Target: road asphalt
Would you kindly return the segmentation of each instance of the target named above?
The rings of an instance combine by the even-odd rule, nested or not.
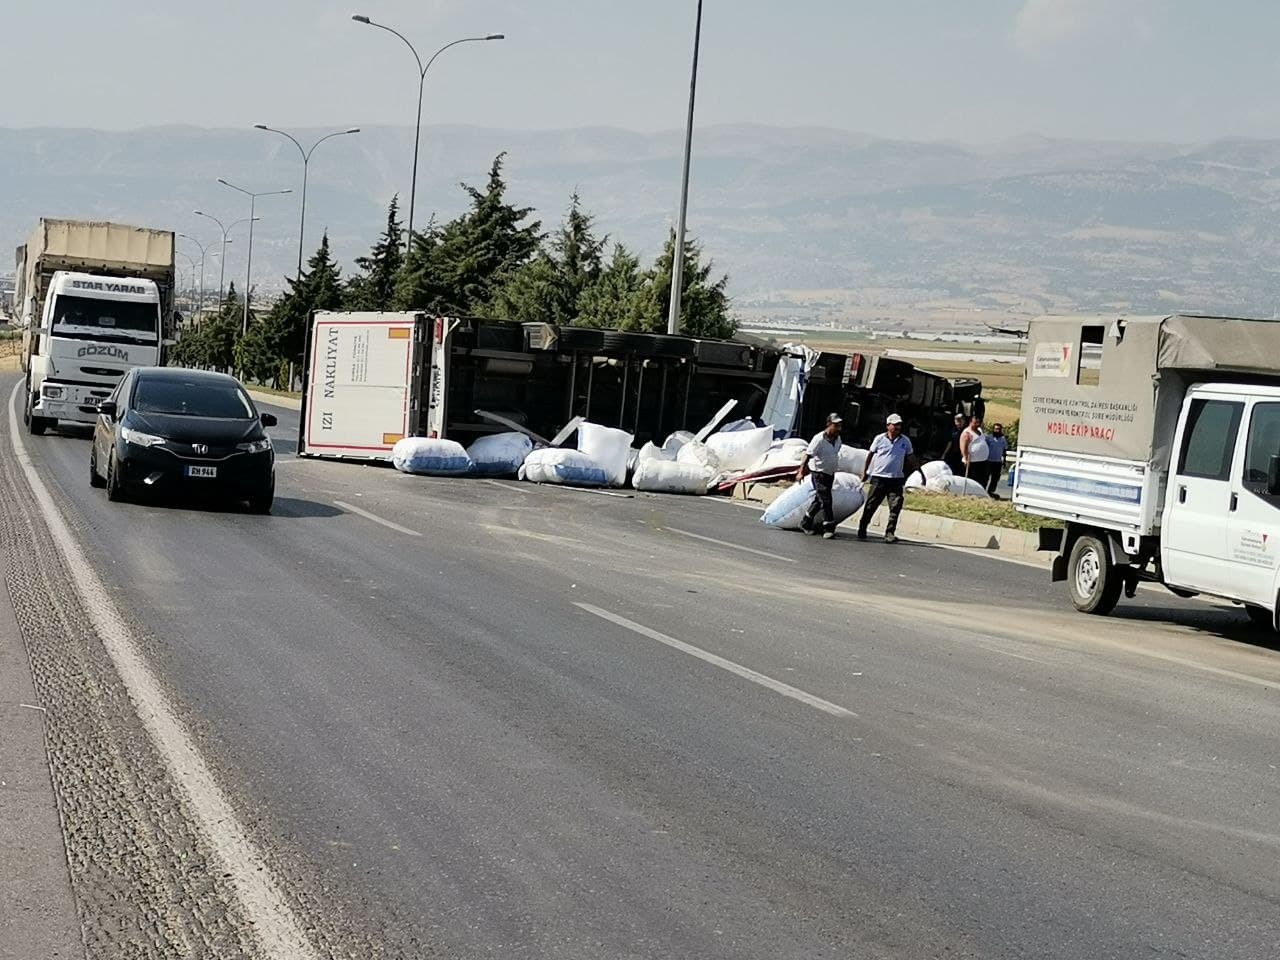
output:
[[[1041,570],[932,546],[816,539],[764,529],[756,512],[724,500],[595,493],[502,481],[438,480],[291,456],[298,414],[278,408],[278,501],[269,518],[197,503],[113,505],[88,485],[84,434],[23,438],[29,454],[240,815],[322,956],[1001,958],[1272,958],[1280,945],[1279,792],[1280,655],[1237,611],[1146,591],[1105,620],[1079,616]],[[152,954],[253,955],[232,906],[156,929]],[[91,955],[112,956],[111,903],[88,888],[106,881],[80,864],[74,823],[68,845],[81,910],[92,915]],[[201,897],[194,880],[147,886],[161,900]],[[155,852],[138,877],[186,869]]]

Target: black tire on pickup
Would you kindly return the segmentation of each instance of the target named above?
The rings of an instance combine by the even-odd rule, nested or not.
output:
[[[1119,599],[1123,584],[1122,572],[1112,563],[1108,546],[1102,539],[1093,535],[1085,535],[1078,538],[1072,548],[1068,564],[1067,579],[1073,605],[1078,611],[1096,615],[1106,615],[1112,611]]]
[[[1264,630],[1275,632],[1276,628],[1275,616],[1272,611],[1260,606],[1245,604],[1245,610],[1251,622],[1257,627]]]

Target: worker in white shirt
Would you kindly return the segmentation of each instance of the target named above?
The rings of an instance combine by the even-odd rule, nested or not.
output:
[[[863,481],[870,481],[870,489],[861,515],[857,536],[858,540],[866,540],[869,523],[883,501],[888,498],[889,512],[884,539],[886,543],[897,543],[896,527],[904,501],[904,485],[908,458],[914,459],[911,441],[901,433],[902,418],[894,412],[887,417],[885,433],[878,435],[871,443],[862,476]]]
[[[838,468],[838,456],[842,441],[840,435],[842,418],[835,412],[828,415],[824,429],[811,440],[796,475],[797,482],[802,481],[806,475],[812,475],[815,496],[801,523],[801,528],[806,534],[813,535],[819,532],[815,523],[819,510],[823,516],[821,533],[824,539],[834,538],[835,524],[832,495],[834,476]]]

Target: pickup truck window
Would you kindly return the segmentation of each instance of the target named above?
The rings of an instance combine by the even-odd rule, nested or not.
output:
[[[1255,405],[1251,415],[1246,451],[1243,482],[1245,487],[1253,493],[1271,499],[1267,492],[1268,476],[1271,457],[1280,455],[1280,403],[1260,403]]]
[[[1243,409],[1243,403],[1218,400],[1194,399],[1191,404],[1179,459],[1178,473],[1183,476],[1228,481]]]

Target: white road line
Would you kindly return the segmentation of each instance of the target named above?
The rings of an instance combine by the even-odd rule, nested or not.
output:
[[[525,495],[529,495],[530,490],[526,489],[519,485],[504,482],[491,478],[487,478],[482,481],[488,484]]]
[[[856,714],[843,707],[692,645],[595,606],[584,603],[573,604],[586,612],[648,638],[655,640],[780,694],[837,717],[856,718]]]
[[[679,535],[768,558],[784,562],[793,563],[797,562],[795,559],[753,548],[670,527],[659,528]]]
[[[311,960],[318,957],[269,867],[240,822],[233,807],[146,662],[136,640],[73,534],[36,470],[21,438],[15,402],[21,382],[9,397],[9,424],[13,449],[86,612],[125,687],[139,719],[183,797],[193,821],[226,876],[264,956],[281,960]]]
[[[344,510],[360,516],[398,532],[411,536],[420,537],[421,533],[388,520],[355,506],[342,501],[334,500],[335,505]]]

